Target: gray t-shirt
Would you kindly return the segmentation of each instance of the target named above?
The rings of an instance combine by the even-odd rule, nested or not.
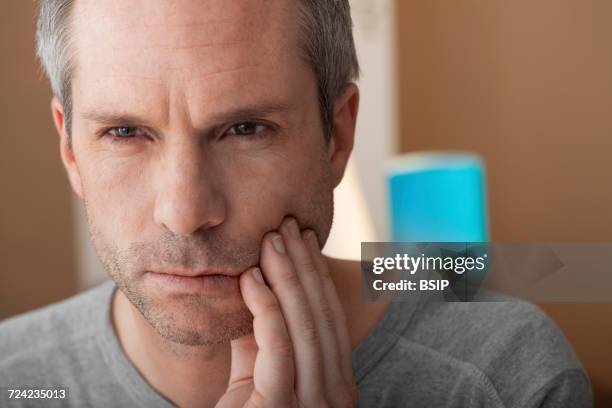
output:
[[[525,302],[449,303],[427,303],[393,302],[377,326],[353,353],[354,376],[359,388],[359,407],[522,407],[560,407],[575,408],[590,407],[592,398],[589,380],[572,350],[559,330],[538,308]],[[170,407],[174,406],[148,384],[124,354],[116,336],[110,318],[110,302],[115,286],[111,281],[59,303],[0,322],[0,407],[42,406],[99,407]],[[7,388],[29,388],[46,389],[54,387],[68,387],[68,397],[63,400],[8,399]]]

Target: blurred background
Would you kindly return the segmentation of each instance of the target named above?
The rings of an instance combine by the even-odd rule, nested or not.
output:
[[[337,211],[333,231],[325,250],[330,255],[359,258],[360,242],[389,239],[384,164],[392,156],[406,152],[456,149],[477,153],[486,161],[490,235],[491,241],[612,241],[612,161],[609,157],[612,147],[612,2],[607,0],[352,0],[356,41],[362,69],[360,85],[362,95],[356,145],[345,180],[336,192]],[[50,90],[36,62],[34,49],[35,9],[34,1],[4,0],[0,21],[0,47],[4,54],[1,76],[0,200],[0,319],[54,302],[100,282],[105,276],[91,248],[81,205],[71,192],[59,156],[58,139],[52,125],[49,106]],[[596,406],[612,406],[612,303],[546,303],[540,305],[566,333],[588,371],[596,393]]]

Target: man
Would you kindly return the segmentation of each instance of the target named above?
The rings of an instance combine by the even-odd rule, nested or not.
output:
[[[591,387],[579,363],[557,328],[535,308],[525,303],[457,304],[367,303],[361,302],[359,263],[323,257],[320,251],[332,224],[334,187],[340,182],[352,147],[358,103],[357,66],[347,0],[192,0],[147,2],[135,0],[44,0],[41,5],[38,29],[38,51],[53,88],[52,114],[60,137],[60,151],[72,188],[85,204],[93,243],[112,281],[61,303],[6,321],[0,327],[0,386],[44,389],[68,387],[66,398],[43,400],[46,405],[70,406],[293,407],[405,406],[426,407],[588,407]],[[3,399],[8,406],[34,403],[34,399]]]

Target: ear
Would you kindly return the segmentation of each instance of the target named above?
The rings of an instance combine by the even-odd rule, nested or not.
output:
[[[335,188],[341,181],[354,144],[354,138],[359,101],[359,90],[355,83],[351,83],[347,85],[336,99],[334,105],[334,111],[332,131],[328,147],[328,158],[331,169]]]
[[[62,104],[55,96],[51,102],[51,107],[54,123],[60,139],[60,156],[68,175],[71,186],[74,192],[83,200],[83,196],[82,185],[79,170],[75,158],[68,133],[65,127],[65,117]]]

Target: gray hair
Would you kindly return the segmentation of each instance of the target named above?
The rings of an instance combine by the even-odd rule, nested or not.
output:
[[[334,100],[348,83],[357,79],[359,75],[359,67],[352,32],[353,25],[348,0],[299,0],[300,4],[299,22],[301,27],[301,40],[304,57],[314,70],[318,83],[319,105],[323,127],[327,140],[330,136],[333,126]],[[65,116],[65,129],[71,134],[72,101],[71,88],[71,76],[74,65],[74,60],[70,45],[70,27],[69,20],[74,0],[39,0],[39,12],[36,37],[37,47],[37,54],[50,81],[53,93],[62,103]]]
[[[53,93],[62,103],[64,111],[64,127],[70,135],[71,131],[72,105],[71,78],[74,58],[70,54],[71,47],[69,45],[71,27],[68,21],[74,0],[40,0],[39,14],[37,22],[36,43],[37,55],[49,79]]]

